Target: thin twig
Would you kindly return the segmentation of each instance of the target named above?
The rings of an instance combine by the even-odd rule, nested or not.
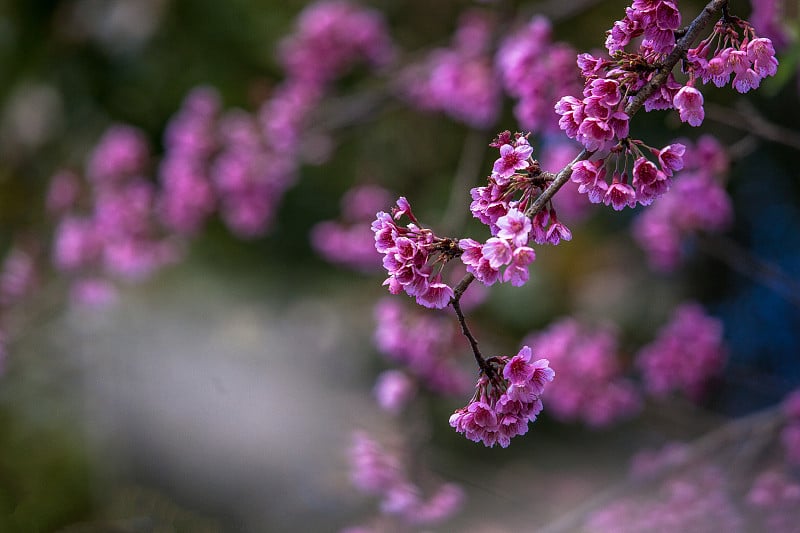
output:
[[[700,35],[709,23],[723,7],[727,5],[728,0],[712,0],[690,24],[683,35],[677,42],[675,48],[667,57],[648,83],[641,89],[625,108],[625,112],[631,118],[643,105],[648,98],[667,81],[668,76],[676,65],[685,55],[694,42]]]
[[[455,296],[451,301],[451,305],[453,306],[463,333],[470,343],[476,361],[482,372],[490,378],[492,374],[492,368],[480,352],[477,341],[471,332],[467,324],[460,305],[460,298],[456,299]]]
[[[529,218],[533,218],[558,191],[569,179],[572,173],[572,169],[575,164],[580,161],[588,158],[593,153],[584,149],[567,165],[556,175],[554,180],[536,199],[526,211],[525,213]]]

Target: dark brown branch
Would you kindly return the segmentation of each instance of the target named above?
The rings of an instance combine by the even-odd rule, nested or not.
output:
[[[638,91],[636,95],[625,107],[625,111],[630,119],[640,110],[646,100],[658,89],[667,82],[668,76],[680,59],[682,59],[692,45],[716,14],[727,4],[728,0],[711,0],[701,12],[682,33],[674,49],[657,69],[655,73],[647,84]],[[528,217],[532,217],[542,209],[547,203],[570,178],[573,166],[578,162],[589,158],[593,153],[584,149],[578,156],[558,173],[552,183],[542,192],[525,212]],[[465,335],[469,339],[479,365],[483,371],[488,366],[477,349],[477,344],[466,326],[460,307],[459,301],[465,290],[474,279],[473,274],[467,274],[458,284],[450,303],[456,312]]]
[[[677,41],[676,46],[663,62],[651,79],[624,108],[630,118],[640,109],[648,98],[667,81],[668,76],[676,65],[684,56],[706,27],[722,8],[727,5],[728,0],[712,0],[690,24],[681,38]]]
[[[491,378],[493,370],[489,364],[480,352],[477,341],[471,332],[467,324],[460,305],[460,294],[458,298],[455,297],[450,301],[456,314],[463,333],[470,343],[476,361],[482,372]],[[463,294],[463,290],[462,288],[461,294]],[[472,275],[468,274],[467,277]]]
[[[584,149],[577,156],[556,175],[552,183],[542,192],[525,212],[530,219],[543,208],[547,203],[569,179],[572,173],[572,169],[575,164],[580,161],[589,158],[591,153]]]

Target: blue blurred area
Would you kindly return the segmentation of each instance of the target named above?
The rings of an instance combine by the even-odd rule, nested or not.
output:
[[[734,414],[775,403],[793,388],[800,386],[800,309],[797,304],[800,296],[778,278],[771,277],[779,287],[769,287],[752,277],[731,272],[728,294],[715,306],[715,312],[723,319],[730,350],[730,363],[727,377],[731,386],[725,393],[728,410]],[[793,166],[782,164],[775,150],[762,149],[742,160],[735,170],[731,190],[737,215],[733,238],[742,243],[755,258],[775,266],[800,286],[800,211],[797,207],[798,191],[797,176],[786,171]],[[795,302],[791,300],[790,294],[794,294]]]

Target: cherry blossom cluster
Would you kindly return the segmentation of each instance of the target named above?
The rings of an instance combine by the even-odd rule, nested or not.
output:
[[[675,31],[680,27],[681,17],[674,2],[663,0],[635,0],[622,20],[616,22],[605,42],[611,56],[608,60],[583,53],[578,58],[578,64],[585,79],[582,99],[566,95],[555,106],[561,128],[569,137],[578,141],[590,152],[596,153],[592,160],[582,161],[574,167],[573,178],[593,202],[611,205],[617,210],[640,203],[647,205],[668,190],[672,173],[682,168],[683,146],[674,143],[660,150],[647,147],[642,141],[629,138],[629,117],[625,110],[638,91],[648,83],[659,70],[661,60],[675,48]],[[762,77],[774,75],[777,65],[770,39],[756,37],[753,28],[744,21],[726,14],[716,26],[713,34],[687,53],[686,70],[690,78],[683,87],[670,72],[666,82],[643,102],[646,111],[676,108],[682,121],[698,127],[704,118],[702,94],[694,87],[696,78],[723,86],[734,73],[733,86],[741,92],[757,87]],[[636,53],[625,52],[624,48],[640,35],[642,39]],[[707,59],[715,42],[719,43],[712,59]],[[744,37],[740,38],[736,28],[743,30]]]
[[[481,442],[489,448],[497,444],[504,448],[508,446],[513,437],[527,433],[529,423],[534,421],[542,409],[541,396],[547,384],[553,380],[555,373],[550,367],[547,359],[532,360],[532,352],[530,346],[523,346],[516,356],[510,357],[504,356],[492,357],[487,361],[490,371],[483,371],[476,385],[476,392],[466,406],[456,411],[450,418],[450,425],[472,442]]]
[[[554,107],[560,117],[559,126],[570,138],[578,140],[589,152],[606,152],[619,140],[626,138],[629,132],[629,116],[625,110],[627,105],[638,91],[648,83],[656,72],[660,61],[675,48],[675,32],[681,25],[681,16],[674,2],[661,0],[634,0],[631,7],[626,8],[626,16],[615,23],[612,29],[607,32],[606,47],[611,57],[606,60],[588,53],[580,54],[577,62],[585,81],[582,100],[571,95],[562,97]],[[667,109],[673,106],[672,92],[680,87],[670,73],[667,83],[645,101],[645,110]],[[641,36],[637,52],[624,52],[625,48],[635,39]]]
[[[565,318],[554,323],[544,330],[530,335],[524,342],[538,346],[542,353],[546,353],[551,365],[558,373],[558,378],[548,388],[544,397],[548,405],[548,412],[555,418],[562,421],[581,421],[592,427],[604,427],[630,417],[639,412],[641,405],[641,399],[638,391],[632,382],[623,377],[623,369],[619,360],[616,336],[612,329],[598,329],[593,331],[583,327],[574,318]]]
[[[383,265],[389,275],[384,284],[393,295],[403,291],[415,298],[417,303],[429,308],[443,308],[447,306],[454,294],[452,288],[442,281],[441,270],[446,262],[460,254],[457,244],[453,239],[437,237],[432,230],[421,227],[406,198],[401,196],[392,210],[393,215],[380,211],[371,226],[374,233],[375,247],[379,253],[383,254]],[[411,222],[404,226],[399,225],[395,222],[405,215]]]
[[[422,61],[408,67],[399,77],[401,96],[423,110],[442,111],[456,120],[476,128],[487,128],[495,122],[501,106],[501,93],[492,64],[491,51],[493,25],[485,13],[478,11],[467,11],[460,19],[450,47],[435,49]]]
[[[315,90],[311,91],[296,83],[287,83],[277,88],[270,99],[266,100],[256,115],[237,109],[222,112],[217,91],[206,87],[195,88],[185,99],[182,107],[169,123],[164,137],[165,151],[159,174],[161,193],[159,200],[160,215],[165,225],[180,235],[191,237],[200,231],[206,220],[217,211],[229,229],[239,237],[250,238],[262,235],[269,229],[283,194],[295,182],[298,163],[297,147],[290,149],[283,146],[285,142],[299,137],[306,117],[317,103],[320,93]],[[280,128],[284,136],[277,140],[271,132]],[[270,114],[270,120],[260,120],[264,114]],[[271,111],[280,108],[280,114]]]
[[[472,200],[470,209],[474,217],[489,226],[492,237],[482,244],[472,239],[461,239],[458,244],[462,252],[461,259],[470,273],[487,286],[501,280],[521,287],[529,278],[528,265],[536,259],[535,251],[527,245],[532,240],[539,244],[559,244],[562,240],[569,241],[572,236],[570,230],[558,220],[555,208],[551,205],[531,219],[524,211],[547,184],[538,163],[531,158],[533,150],[525,135],[518,133],[512,137],[509,131],[504,131],[490,145],[499,149],[500,157],[495,161],[488,185],[471,189]]]
[[[632,5],[626,9],[626,14],[624,18],[614,23],[612,29],[608,31],[605,44],[609,54],[613,55],[624,50],[636,37],[643,37],[638,50],[641,55],[649,58],[663,56],[671,52],[676,43],[675,31],[679,29],[681,24],[681,15],[675,2],[667,0],[633,0]]]
[[[723,340],[723,327],[721,321],[707,315],[699,304],[686,302],[675,310],[669,323],[662,328],[653,342],[641,349],[636,358],[636,363],[642,374],[645,388],[652,395],[662,397],[673,391],[681,391],[693,399],[699,399],[710,379],[720,374],[727,359],[727,354]]]
[[[578,192],[586,194],[591,203],[603,203],[618,211],[628,207],[634,207],[638,204],[649,205],[670,189],[673,173],[682,169],[685,146],[679,143],[670,144],[661,149],[652,148],[637,140],[625,140],[613,148],[608,156],[600,159],[590,159],[579,161],[574,165],[571,180],[578,185]]]
[[[520,126],[526,130],[547,134],[557,133],[559,129],[556,115],[552,111],[554,105],[562,95],[575,93],[580,90],[580,79],[574,67],[576,52],[571,46],[565,43],[553,42],[551,23],[545,18],[537,15],[526,26],[506,37],[501,44],[495,58],[496,68],[502,78],[503,86],[508,94],[515,99],[514,114]]]
[[[382,15],[377,11],[365,8],[345,0],[325,0],[311,4],[298,15],[295,32],[284,39],[280,45],[279,56],[288,78],[302,81],[310,85],[325,85],[347,73],[358,62],[364,61],[375,68],[387,65],[393,58],[395,51]]]
[[[53,242],[52,257],[55,267],[73,277],[72,294],[76,301],[92,304],[101,304],[113,297],[114,290],[108,279],[139,281],[148,277],[161,267],[174,262],[180,257],[180,250],[169,236],[160,226],[154,216],[157,192],[152,182],[145,177],[150,163],[149,147],[143,133],[133,127],[117,125],[107,131],[92,153],[86,167],[86,184],[80,185],[77,175],[66,173],[57,174],[49,195],[54,216],[59,217]],[[73,193],[88,188],[84,199]],[[72,186],[65,185],[67,179],[73,181]],[[83,206],[78,200],[86,200]]]
[[[632,228],[634,238],[646,253],[651,266],[668,272],[679,264],[683,254],[682,242],[689,236],[701,232],[709,234],[718,233],[726,229],[732,220],[733,209],[730,199],[723,186],[722,180],[727,174],[729,163],[725,150],[713,137],[704,135],[694,144],[688,142],[684,157],[685,167],[676,180],[671,193],[642,213],[635,221]]]
[[[758,88],[764,78],[775,75],[778,64],[772,42],[769,38],[757,36],[753,27],[746,21],[726,13],[715,26],[711,35],[699,43],[697,47],[689,50],[687,56],[686,69],[689,75],[689,83],[680,91],[687,91],[692,88],[697,78],[705,84],[711,82],[719,88],[731,83],[738,92],[743,93]],[[676,109],[683,109],[675,102]]]
[[[371,272],[381,267],[375,251],[374,238],[367,224],[382,207],[390,203],[391,197],[388,191],[376,185],[361,185],[351,189],[344,194],[341,201],[341,221],[330,220],[321,222],[314,226],[311,233],[311,243],[317,253],[329,262],[365,272]]]
[[[287,76],[255,114],[236,109],[223,112],[217,91],[203,87],[193,90],[168,125],[164,137],[165,154],[157,168],[158,184],[149,177],[153,166],[149,146],[142,132],[134,128],[120,125],[110,128],[96,146],[86,164],[85,181],[75,172],[61,171],[53,176],[47,198],[47,210],[58,219],[52,251],[54,266],[73,277],[72,292],[75,300],[97,304],[109,302],[115,294],[111,279],[139,281],[180,257],[182,239],[196,235],[215,211],[238,237],[257,237],[268,231],[284,192],[294,183],[300,160],[314,157],[313,135],[303,136],[309,117],[321,99],[328,84],[358,63],[366,62],[375,68],[390,61],[393,48],[379,14],[336,0],[315,4],[302,13],[298,29],[283,45],[281,59],[287,69]]]
[[[429,389],[441,394],[460,394],[469,390],[471,378],[456,362],[455,353],[464,343],[451,320],[443,316],[414,312],[393,299],[383,299],[376,305],[375,312],[376,327],[374,339],[378,350],[391,361],[401,364],[407,372]],[[375,388],[380,404],[390,411],[397,411],[410,399],[409,395],[413,392],[413,384],[393,373],[393,378],[386,378]]]
[[[409,480],[405,467],[398,457],[386,451],[374,440],[363,431],[354,433],[350,450],[350,474],[353,485],[364,494],[378,497],[380,501],[380,511],[383,515],[396,518],[402,525],[420,527],[437,525],[457,513],[463,504],[465,495],[461,487],[453,483],[440,484],[425,500],[421,487]],[[370,528],[365,526],[346,529],[346,531],[374,531]],[[373,529],[377,531],[386,529]]]
[[[344,1],[332,0],[311,4],[300,14],[295,31],[282,42],[278,55],[287,75],[253,114],[237,109],[221,112],[218,94],[211,89],[201,87],[188,95],[181,109],[171,120],[165,135],[165,154],[160,171],[162,194],[159,200],[161,215],[166,225],[178,233],[191,236],[198,232],[207,218],[216,210],[232,232],[245,239],[262,235],[269,229],[285,191],[294,184],[299,164],[303,160],[316,162],[325,157],[330,143],[322,133],[310,134],[308,128],[309,117],[319,104],[330,84],[361,62],[375,68],[386,65],[393,58],[394,48],[380,13]]]
[[[580,99],[573,96],[564,96],[555,105],[555,111],[560,117],[559,126],[569,138],[574,139],[584,146],[589,152],[603,152],[609,150],[616,141],[626,138],[629,132],[629,117],[625,111],[625,92],[627,88],[617,79],[598,77],[596,73],[599,69],[598,65],[605,65],[611,64],[582,53],[578,60],[586,80],[583,92],[584,98]]]
[[[794,465],[800,465],[800,389],[794,391],[786,397],[783,403],[783,411],[786,417],[787,422],[781,433],[781,439],[785,452],[787,462]]]

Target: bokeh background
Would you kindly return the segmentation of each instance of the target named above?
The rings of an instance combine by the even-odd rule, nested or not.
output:
[[[302,165],[300,181],[287,192],[268,236],[238,240],[216,219],[191,243],[186,258],[145,283],[124,287],[116,304],[100,311],[68,304],[62,278],[44,270],[37,294],[16,310],[0,390],[0,531],[334,531],[372,512],[375,503],[354,491],[348,478],[347,449],[352,429],[367,428],[387,441],[411,437],[415,456],[441,477],[464,484],[470,497],[466,510],[442,530],[519,531],[543,525],[624,476],[628,457],[642,447],[696,437],[725,420],[774,404],[800,383],[800,313],[796,280],[800,278],[800,184],[797,172],[798,85],[794,71],[798,47],[783,51],[779,75],[745,97],[726,89],[707,91],[708,119],[702,128],[732,148],[733,164],[728,186],[737,216],[723,244],[686,242],[688,262],[671,275],[653,272],[628,232],[636,212],[617,213],[601,208],[572,228],[575,238],[568,245],[541,251],[525,288],[498,287],[470,318],[487,352],[514,352],[521,338],[566,314],[617,326],[627,353],[649,340],[679,302],[692,297],[723,321],[730,355],[726,370],[699,406],[682,399],[648,406],[639,418],[600,432],[544,418],[507,450],[485,449],[457,436],[446,423],[450,412],[468,399],[423,397],[406,419],[389,419],[376,408],[370,392],[376,373],[389,366],[373,347],[373,306],[385,294],[380,277],[336,267],[317,256],[308,238],[315,223],[338,217],[341,195],[356,183],[374,183],[410,197],[419,216],[434,227],[445,218],[464,236],[481,231],[468,218],[468,188],[480,184],[494,157],[487,145],[496,131],[517,127],[508,101],[494,126],[476,132],[439,114],[416,110],[387,95],[387,76],[369,77],[359,70],[339,82],[319,113],[338,120],[327,159]],[[141,127],[159,154],[165,125],[191,87],[217,86],[225,106],[254,110],[283,76],[274,50],[307,2],[254,0],[5,0],[0,5],[0,246],[7,251],[20,235],[47,239],[53,228],[42,203],[50,177],[60,168],[80,168],[103,131],[114,122]],[[459,13],[477,5],[513,23],[539,12],[555,18],[555,37],[583,50],[601,47],[605,31],[620,15],[625,2],[436,2],[388,1],[364,2],[382,12],[405,62],[449,41]],[[656,146],[698,133],[662,112],[636,118],[635,134]],[[467,187],[453,181],[464,151],[476,138],[480,163]],[[783,142],[770,141],[741,118],[755,114],[780,130]],[[686,13],[698,12],[701,2],[680,2]],[[736,13],[747,14],[750,5],[736,0]],[[469,350],[464,343],[464,365],[469,368]],[[463,214],[446,211],[452,201]]]

